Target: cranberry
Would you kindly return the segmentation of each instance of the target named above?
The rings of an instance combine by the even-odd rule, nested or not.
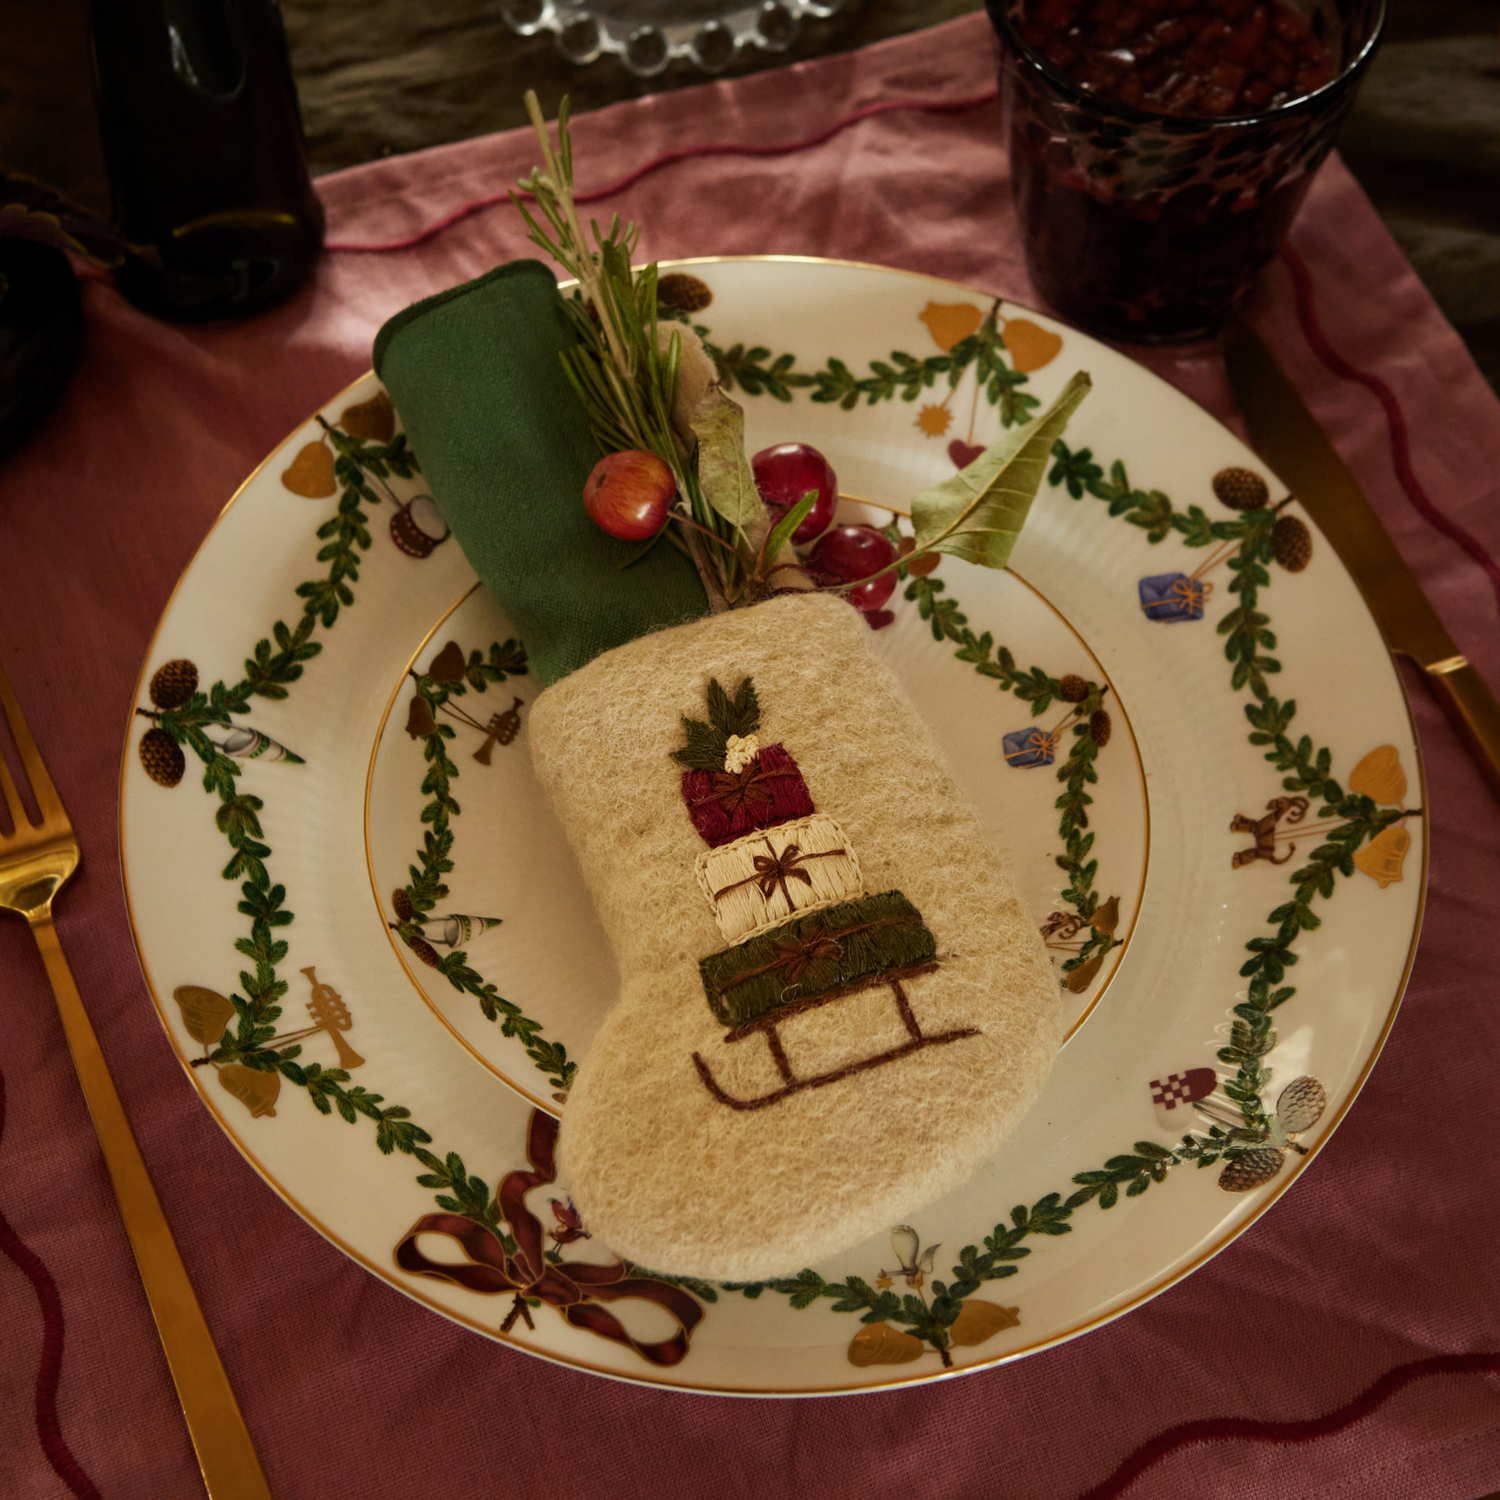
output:
[[[868,615],[881,611],[893,593],[897,582],[896,574],[891,572],[865,582],[856,583],[842,590],[842,594],[856,609]]]
[[[868,526],[846,525],[829,530],[813,548],[809,561],[811,570],[821,583],[853,585],[840,591],[859,610],[868,613],[882,609],[894,590],[897,581],[894,570],[876,578],[870,577],[896,560],[897,550],[888,537]]]
[[[831,523],[838,496],[837,480],[834,470],[823,455],[807,444],[785,443],[762,450],[752,458],[752,470],[761,498],[773,512],[773,522],[802,499],[807,492],[816,491],[817,498],[811,510],[793,533],[793,543],[804,544],[819,536]]]
[[[1160,113],[1213,116],[1240,115],[1280,104],[1324,86],[1335,74],[1334,64],[1304,16],[1284,0],[1072,0],[1027,0],[1023,33],[1027,44],[1084,88],[1118,101]]]

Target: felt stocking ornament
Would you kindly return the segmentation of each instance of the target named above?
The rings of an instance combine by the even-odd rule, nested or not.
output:
[[[579,498],[599,451],[557,357],[577,340],[546,268],[523,261],[409,309],[383,328],[374,353],[437,501],[467,555],[527,644],[533,671],[547,686],[530,713],[535,771],[573,846],[619,963],[623,989],[583,1060],[561,1115],[558,1165],[590,1232],[619,1255],[655,1272],[738,1281],[788,1273],[890,1227],[954,1186],[995,1150],[1040,1093],[1059,1040],[1058,982],[994,850],[901,687],[873,655],[864,619],[834,594],[792,594],[714,614],[691,562],[664,543],[627,567],[636,550],[601,533]]]
[[[623,644],[550,688],[536,701],[529,726],[535,767],[574,848],[621,968],[622,992],[582,1062],[561,1121],[559,1162],[583,1219],[614,1251],[653,1270],[735,1281],[789,1273],[893,1224],[958,1183],[992,1152],[1036,1099],[1057,1048],[1060,1012],[1056,976],[974,812],[958,791],[905,692],[870,652],[866,624],[842,599],[801,595],[773,600]]]

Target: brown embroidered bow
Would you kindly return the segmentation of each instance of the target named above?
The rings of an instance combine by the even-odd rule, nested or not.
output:
[[[789,843],[778,856],[773,850],[771,854],[753,857],[754,874],[714,892],[715,901],[744,885],[757,884],[764,899],[769,901],[778,887],[790,908],[794,906],[787,884],[788,879],[796,879],[811,887],[811,874],[797,867],[806,860],[844,855],[847,851],[842,848],[803,855],[797,843]]]
[[[767,805],[773,801],[772,789],[766,784],[772,777],[788,773],[770,771],[753,760],[738,772],[717,771],[710,773],[713,792],[704,802],[721,802],[726,813],[732,817],[744,804]]]
[[[785,944],[778,943],[774,945],[775,960],[772,966],[780,969],[786,982],[791,985],[799,983],[809,967],[815,962],[822,960],[837,960],[843,956],[843,947],[839,942],[825,935],[819,935],[799,943]]]

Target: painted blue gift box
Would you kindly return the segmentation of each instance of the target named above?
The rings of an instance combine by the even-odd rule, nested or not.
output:
[[[1029,768],[1050,765],[1054,762],[1057,742],[1055,735],[1036,727],[1010,732],[1003,736],[1002,743],[1005,759],[1008,764],[1020,768]]]
[[[1206,583],[1179,572],[1173,572],[1141,579],[1138,584],[1140,604],[1148,619],[1170,623],[1201,620],[1204,614],[1204,604],[1212,589],[1212,583]]]

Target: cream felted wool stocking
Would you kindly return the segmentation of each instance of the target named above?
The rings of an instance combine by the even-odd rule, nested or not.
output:
[[[623,990],[583,1060],[562,1115],[558,1161],[589,1230],[619,1255],[658,1272],[737,1281],[791,1273],[892,1225],[956,1185],[998,1147],[1039,1095],[1060,1039],[1058,984],[1041,942],[980,826],[896,679],[871,656],[865,621],[838,597],[802,594],[719,615],[624,643],[547,688],[529,718],[534,764],[578,857],[622,970]]]

